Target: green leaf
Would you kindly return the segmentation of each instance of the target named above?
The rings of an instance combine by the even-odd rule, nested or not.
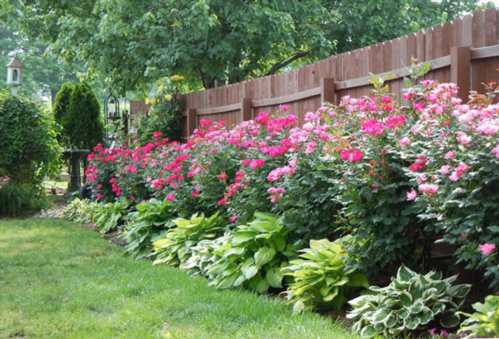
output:
[[[241,267],[241,271],[246,279],[248,280],[254,277],[258,272],[259,268],[255,265],[253,264],[253,260],[247,260]]]
[[[355,287],[362,287],[366,288],[369,286],[367,277],[363,274],[358,272],[349,276],[349,279],[348,286]]]
[[[460,319],[458,315],[453,313],[448,312],[448,313],[443,314],[440,319],[440,323],[443,327],[448,328],[453,328],[459,325]]]
[[[283,277],[279,268],[272,268],[267,270],[266,275],[266,279],[268,283],[271,287],[277,288],[281,288],[282,287],[282,283]]]
[[[254,258],[256,266],[261,267],[272,260],[276,254],[276,250],[274,248],[268,247],[262,247],[255,253]]]

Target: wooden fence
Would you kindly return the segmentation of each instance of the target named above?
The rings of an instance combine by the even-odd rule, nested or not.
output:
[[[391,76],[389,83],[392,91],[399,94],[403,86],[403,78],[408,75],[408,69],[412,58],[431,64],[431,70],[425,78],[446,82],[456,82],[460,88],[460,96],[466,98],[470,89],[481,90],[483,82],[499,81],[499,9],[486,9],[445,24],[399,38],[334,56],[286,73],[259,78],[212,89],[185,94],[186,109],[184,119],[184,136],[189,136],[198,125],[200,118],[215,120],[223,120],[230,126],[252,118],[260,111],[274,111],[281,104],[290,105],[290,111],[298,115],[301,120],[306,112],[315,110],[324,102],[336,103],[343,95],[358,96],[367,94],[370,88],[369,81],[369,73]]]

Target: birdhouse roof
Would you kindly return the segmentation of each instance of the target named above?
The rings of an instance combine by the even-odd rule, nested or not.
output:
[[[23,68],[23,66],[19,59],[18,60],[16,56],[14,56],[10,61],[7,67],[14,68]]]

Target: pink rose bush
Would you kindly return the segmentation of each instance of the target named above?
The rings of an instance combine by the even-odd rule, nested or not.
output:
[[[89,157],[89,165],[86,170],[87,181],[92,185],[97,200],[109,201],[123,197],[135,203],[152,198],[169,201],[176,214],[186,218],[197,212],[209,215],[217,212],[226,219],[229,228],[251,221],[255,212],[270,212],[280,216],[289,231],[289,240],[298,248],[305,246],[309,239],[328,238],[333,239],[349,233],[354,236],[347,250],[355,268],[375,277],[391,272],[401,263],[426,269],[435,238],[454,246],[456,262],[464,262],[469,269],[483,269],[488,283],[499,285],[498,257],[492,246],[496,246],[499,238],[499,142],[499,105],[489,102],[475,101],[465,104],[457,97],[457,87],[453,84],[442,84],[427,80],[404,92],[402,103],[387,94],[357,98],[344,97],[338,106],[321,107],[317,112],[306,113],[302,126],[286,106],[281,106],[279,114],[259,113],[254,120],[245,121],[229,129],[223,123],[202,119],[197,130],[184,143],[170,142],[155,133],[151,142],[136,148],[118,147],[111,149],[99,145]]]

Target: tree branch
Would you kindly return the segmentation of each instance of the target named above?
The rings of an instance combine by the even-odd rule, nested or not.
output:
[[[275,73],[282,68],[283,68],[290,64],[296,60],[306,56],[311,53],[309,52],[311,51],[300,51],[284,60],[277,63],[273,65],[270,69],[265,75],[271,75]]]

